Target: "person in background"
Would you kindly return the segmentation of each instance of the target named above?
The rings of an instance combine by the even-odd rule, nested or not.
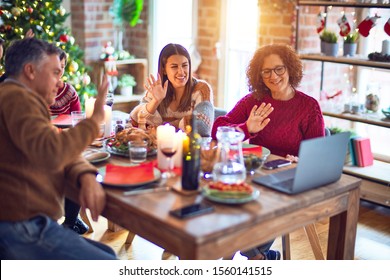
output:
[[[191,124],[192,115],[194,111],[197,113],[197,131],[202,136],[210,136],[214,116],[213,97],[211,86],[206,82],[192,77],[191,60],[189,53],[184,47],[178,44],[168,44],[162,50],[159,55],[158,72],[157,77],[151,75],[145,84],[146,94],[139,105],[130,112],[130,116],[134,125],[137,126],[145,121],[147,125],[157,126],[165,123],[169,123],[179,129],[185,130],[185,126]]]
[[[81,106],[79,98],[77,93],[73,86],[68,83],[64,82],[60,80],[61,85],[58,90],[57,94],[55,98],[55,102],[50,107],[50,114],[52,115],[69,114],[73,111],[81,111]],[[64,206],[65,208],[65,219],[62,225],[73,230],[79,234],[84,234],[89,231],[89,226],[80,218],[79,214],[80,210],[80,206],[76,203],[67,198],[66,197]],[[63,76],[65,68],[67,61],[67,56],[65,52],[61,50],[60,59],[61,67]]]
[[[301,81],[303,74],[303,67],[299,57],[293,49],[286,45],[273,44],[262,47],[257,50],[251,60],[247,69],[248,86],[251,93],[245,96],[237,103],[233,109],[224,116],[220,116],[215,120],[212,131],[212,136],[215,140],[218,126],[233,126],[241,128],[245,135],[245,140],[249,138],[249,143],[267,147],[272,153],[286,158],[291,161],[298,161],[298,153],[300,144],[302,140],[325,136],[324,119],[318,102],[313,98],[296,89]],[[243,253],[250,259],[281,259],[278,251],[269,250],[273,242],[273,241]]]
[[[59,225],[57,221],[63,214],[64,195],[67,188],[78,188],[80,206],[90,209],[92,218],[96,221],[105,206],[105,193],[102,187],[96,180],[97,169],[80,156],[82,151],[99,135],[99,123],[105,119],[103,107],[108,89],[107,77],[104,77],[98,92],[92,116],[82,121],[74,127],[61,132],[51,124],[49,106],[54,102],[60,83],[62,72],[59,56],[61,51],[54,45],[34,38],[16,40],[7,50],[5,62],[7,78],[0,86],[0,159],[0,259],[116,259],[114,251],[108,246],[82,237],[74,232]],[[23,104],[23,110],[16,110]]]
[[[50,111],[51,115],[69,114],[73,111],[81,111],[81,106],[78,94],[72,85],[66,82],[61,81],[62,84],[59,89],[55,98],[54,104],[50,106]],[[64,73],[67,60],[67,56],[65,52],[62,52],[60,56],[61,65],[62,69],[62,73]]]

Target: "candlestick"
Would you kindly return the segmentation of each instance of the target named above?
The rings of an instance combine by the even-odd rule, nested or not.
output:
[[[175,127],[168,124],[164,124],[166,125],[161,125],[157,127],[157,133],[156,131],[157,141],[157,156],[158,168],[163,170],[167,170],[168,168],[168,161],[166,156],[161,152],[161,148],[160,148],[162,141],[173,141],[169,139],[173,139],[171,138],[175,136]],[[172,165],[171,167],[173,167],[173,160],[170,161]]]
[[[89,98],[85,100],[85,107],[86,117],[89,118],[91,117],[94,110],[95,98]]]
[[[111,125],[112,119],[112,108],[110,106],[104,105],[105,119],[105,128],[104,137],[108,137],[111,136],[112,128],[112,123]]]

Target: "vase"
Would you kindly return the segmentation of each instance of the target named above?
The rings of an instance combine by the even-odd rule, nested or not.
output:
[[[332,56],[336,57],[338,53],[338,43],[330,43],[324,42],[323,45],[324,48],[323,53],[328,56]]]
[[[357,43],[344,43],[343,46],[343,55],[346,56],[354,56],[356,53],[357,47]]]
[[[115,32],[114,37],[114,44],[115,50],[119,52],[122,51],[123,51],[123,28],[119,27],[115,27],[114,32]]]

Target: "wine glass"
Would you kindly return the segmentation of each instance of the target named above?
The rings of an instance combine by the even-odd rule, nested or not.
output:
[[[162,173],[162,177],[166,179],[169,178],[175,177],[176,175],[173,171],[173,165],[172,158],[175,154],[177,150],[177,142],[176,137],[170,137],[166,139],[165,139],[160,142],[160,149],[163,154],[167,157],[168,165],[168,170]]]

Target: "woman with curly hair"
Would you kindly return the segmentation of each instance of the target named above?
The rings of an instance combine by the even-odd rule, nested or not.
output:
[[[301,141],[307,139],[324,136],[325,130],[323,116],[318,102],[313,98],[296,89],[301,81],[303,74],[303,67],[299,57],[293,49],[286,45],[274,44],[259,48],[255,53],[247,69],[248,84],[250,93],[242,98],[229,113],[216,119],[212,131],[212,137],[216,138],[216,131],[219,126],[232,126],[241,128],[250,143],[267,147],[274,154],[284,157],[292,161],[298,161],[297,155]],[[280,259],[280,252],[269,250],[274,240],[243,253],[250,259]]]
[[[240,128],[245,132],[245,137],[252,144],[261,145],[270,149],[272,153],[296,161],[301,140],[324,136],[325,131],[323,116],[319,104],[315,99],[296,89],[300,83],[303,75],[303,67],[299,57],[293,49],[286,45],[275,44],[264,46],[256,51],[247,69],[248,86],[251,93],[243,97],[227,115],[217,118],[214,123],[211,136],[215,138],[218,126],[235,126]]]

